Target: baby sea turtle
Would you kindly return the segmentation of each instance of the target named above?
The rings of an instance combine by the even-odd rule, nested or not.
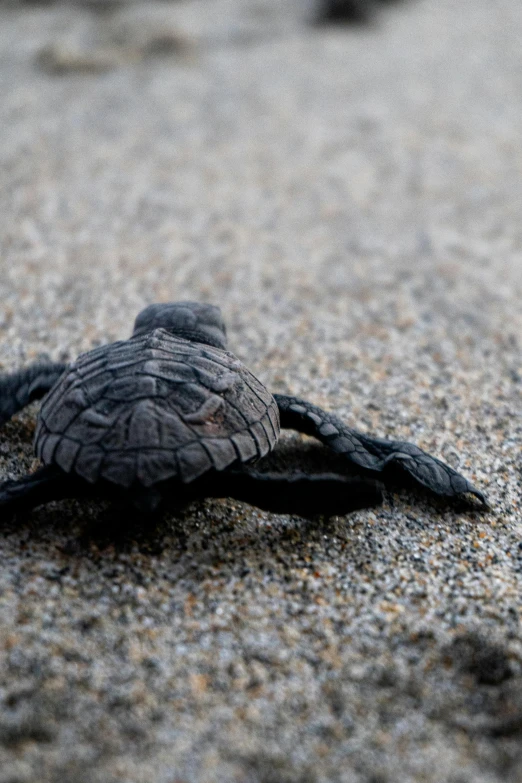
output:
[[[45,397],[36,423],[35,450],[44,466],[27,476],[0,484],[0,508],[13,512],[22,507],[29,508],[57,499],[96,493],[128,501],[142,511],[154,511],[188,502],[198,496],[233,497],[274,512],[294,512],[304,516],[341,514],[353,509],[375,505],[381,501],[380,485],[371,479],[372,475],[386,478],[391,467],[441,496],[454,497],[470,492],[485,504],[484,495],[456,471],[410,443],[372,438],[348,427],[336,417],[301,399],[272,393],[226,348],[226,330],[219,308],[206,304],[182,302],[150,305],[138,315],[131,338],[99,347],[80,356],[73,364],[37,364],[0,379],[0,425],[33,400]],[[364,475],[360,478],[331,474],[314,475],[259,473],[245,467],[265,456],[276,445],[281,426],[315,436]]]
[[[316,20],[319,24],[358,23],[367,23],[373,20],[382,5],[391,1],[389,0],[320,0],[317,5]]]

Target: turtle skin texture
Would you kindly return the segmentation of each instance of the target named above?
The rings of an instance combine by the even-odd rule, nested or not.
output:
[[[273,397],[258,379],[232,354],[220,348],[180,338],[159,327],[144,335],[98,348],[80,356],[51,390],[41,408],[35,439],[36,454],[45,465],[56,465],[66,473],[73,473],[92,484],[104,479],[123,487],[139,484],[145,488],[175,477],[188,484],[212,469],[221,471],[236,462],[247,463],[265,456],[276,444],[280,428],[278,407]]]

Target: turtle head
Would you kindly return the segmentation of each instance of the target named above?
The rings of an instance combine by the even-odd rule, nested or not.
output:
[[[140,312],[136,319],[134,326],[133,336],[139,336],[158,328],[162,328],[179,337],[193,341],[211,345],[222,349],[226,348],[226,328],[219,308],[214,305],[191,302],[178,302],[176,303],[154,304],[150,305]]]

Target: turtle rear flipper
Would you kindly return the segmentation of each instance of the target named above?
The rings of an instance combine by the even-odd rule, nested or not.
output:
[[[264,473],[246,469],[244,470],[228,470],[221,473],[206,474],[194,487],[198,494],[215,497],[231,497],[272,513],[295,514],[306,518],[340,516],[358,509],[373,507],[382,503],[381,485],[373,480],[328,473],[312,475],[301,473]]]
[[[67,475],[57,467],[52,465],[39,468],[34,473],[26,475],[16,480],[9,480],[0,484],[0,514],[1,518],[23,511],[28,511],[40,505],[56,500],[81,496],[83,483]]]

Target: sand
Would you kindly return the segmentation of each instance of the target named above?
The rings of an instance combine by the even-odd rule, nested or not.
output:
[[[314,28],[306,2],[185,2],[108,5],[0,5],[0,368],[8,371],[43,356],[64,361],[96,345],[129,335],[136,312],[151,302],[194,298],[222,305],[232,350],[274,391],[296,393],[341,415],[348,424],[377,435],[411,440],[456,467],[489,494],[490,513],[444,505],[411,491],[387,492],[383,507],[312,523],[295,516],[275,516],[231,500],[199,502],[153,526],[123,519],[98,501],[60,502],[0,526],[0,783],[129,783],[514,783],[522,780],[521,483],[522,209],[520,130],[522,126],[521,5],[517,0],[423,0],[387,7],[370,27]],[[0,433],[0,475],[13,478],[37,466],[31,444],[37,408],[34,404]],[[318,466],[323,458],[308,442],[291,435],[273,464]]]

